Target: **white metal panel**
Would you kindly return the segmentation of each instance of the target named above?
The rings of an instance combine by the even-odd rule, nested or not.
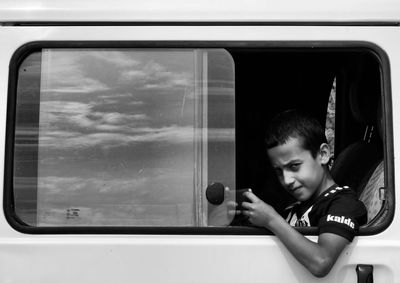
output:
[[[0,220],[0,282],[7,282],[133,282],[244,282],[320,282],[308,273],[287,251],[274,236],[198,236],[94,235],[27,235],[18,233],[9,226],[2,214]],[[93,40],[140,41],[145,40],[214,41],[365,41],[378,45],[388,54],[391,65],[393,104],[393,121],[400,119],[400,81],[395,78],[400,78],[400,51],[399,46],[400,30],[396,27],[217,27],[165,27],[0,27],[0,124],[0,149],[5,147],[6,106],[8,83],[8,66],[12,55],[18,47],[29,42],[44,40],[58,41],[63,40]],[[374,264],[374,277],[377,282],[398,282],[400,275],[398,268],[400,261],[399,218],[397,217],[386,231],[375,236],[359,237],[344,251],[334,268],[323,282],[356,282],[355,266],[360,263]],[[394,122],[394,156],[400,155],[400,125]],[[4,149],[0,153],[0,172],[4,173]],[[398,204],[400,200],[400,194],[396,194]],[[395,168],[400,168],[400,164],[395,164]],[[398,171],[395,179],[400,177]]]
[[[291,22],[298,21],[320,21],[325,22],[334,21],[400,21],[400,2],[395,0],[345,0],[329,1],[307,0],[303,1],[289,0],[280,1],[266,0],[253,0],[243,1],[239,0],[225,1],[205,0],[199,1],[171,0],[167,1],[157,0],[140,1],[122,0],[111,1],[103,0],[90,1],[66,0],[59,1],[45,0],[22,0],[18,1],[4,0],[0,2],[0,21],[6,22],[25,21],[41,22],[52,21],[92,21],[121,22],[125,21],[138,22],[153,21],[157,22],[192,21],[204,21],[227,22],[244,21],[248,22],[267,21],[287,21]]]

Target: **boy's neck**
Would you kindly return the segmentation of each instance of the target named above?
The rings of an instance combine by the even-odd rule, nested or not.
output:
[[[335,185],[335,182],[329,173],[330,172],[327,172],[324,177],[321,183],[321,184],[320,188],[316,191],[314,196],[313,199],[315,199],[332,186]]]

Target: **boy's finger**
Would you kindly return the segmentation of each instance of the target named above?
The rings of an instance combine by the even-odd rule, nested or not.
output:
[[[248,202],[242,202],[242,208],[243,208],[247,210],[251,209],[251,206],[252,204]]]
[[[251,214],[252,212],[247,210],[243,210],[242,213],[243,215],[249,218],[250,216],[251,218]]]
[[[249,191],[244,193],[244,194],[251,202],[255,202],[259,200],[259,199],[251,190]]]

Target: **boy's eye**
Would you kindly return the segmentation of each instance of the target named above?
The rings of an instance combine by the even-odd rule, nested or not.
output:
[[[293,163],[295,164],[290,164],[289,167],[290,170],[298,170],[300,166],[300,163]]]

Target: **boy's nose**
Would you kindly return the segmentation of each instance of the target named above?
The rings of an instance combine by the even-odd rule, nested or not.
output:
[[[294,178],[292,173],[291,172],[283,171],[283,177],[282,175],[283,183],[286,187],[290,188],[291,184],[292,186],[294,182]]]

